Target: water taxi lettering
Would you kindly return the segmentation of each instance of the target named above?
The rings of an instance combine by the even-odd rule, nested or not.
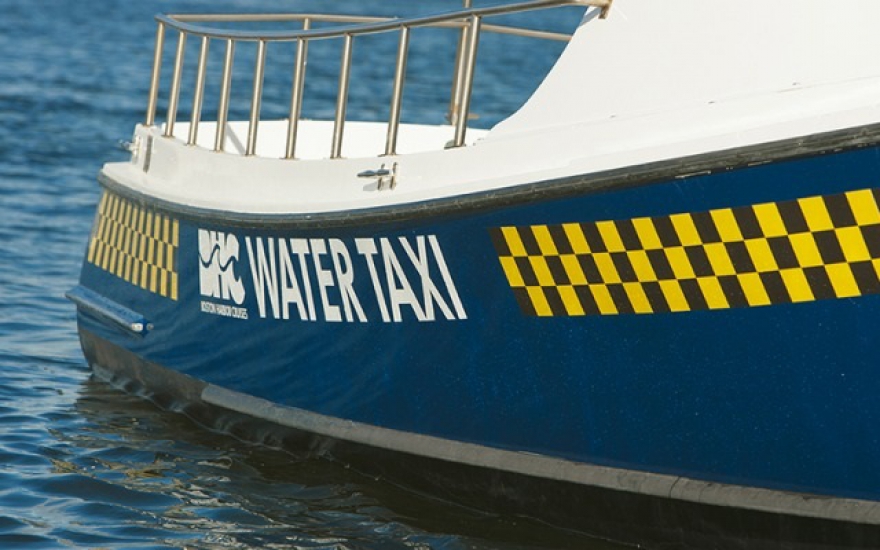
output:
[[[466,319],[466,313],[437,239],[434,235],[413,237],[355,239],[349,244],[340,239],[316,239],[244,237],[259,317],[266,318],[361,323],[379,319],[383,322],[401,322],[413,318],[421,322]]]

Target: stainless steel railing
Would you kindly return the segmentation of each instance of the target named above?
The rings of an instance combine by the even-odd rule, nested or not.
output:
[[[255,42],[256,46],[245,155],[254,155],[256,151],[265,73],[267,44],[271,42],[296,42],[296,51],[284,158],[295,159],[299,124],[301,117],[309,42],[330,39],[343,41],[330,158],[341,158],[354,42],[361,35],[395,32],[399,34],[384,155],[396,155],[411,29],[421,27],[441,27],[458,29],[460,33],[448,117],[455,130],[451,147],[461,147],[465,141],[479,40],[483,31],[552,40],[568,40],[570,35],[508,26],[483,24],[486,17],[566,6],[591,6],[601,10],[601,17],[605,16],[613,0],[529,0],[524,2],[483,8],[470,8],[467,0],[464,9],[449,13],[405,19],[314,14],[165,15],[159,15],[148,103],[144,125],[153,127],[156,121],[166,29],[174,29],[178,35],[170,84],[164,136],[173,138],[179,107],[180,92],[187,39],[191,37],[201,39],[187,143],[194,146],[197,142],[203,107],[208,51],[213,41],[226,43],[214,142],[214,151],[224,151],[236,44],[240,42]],[[299,22],[302,28],[294,31],[265,30],[259,31],[210,27],[206,23],[280,23]],[[313,23],[336,24],[331,27],[315,28]]]

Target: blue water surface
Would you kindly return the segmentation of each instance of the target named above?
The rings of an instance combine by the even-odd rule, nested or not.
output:
[[[611,546],[522,519],[467,510],[368,479],[335,464],[250,445],[195,425],[187,418],[92,379],[76,338],[74,308],[62,295],[76,283],[99,192],[95,177],[103,162],[123,160],[127,154],[116,146],[144,116],[155,28],[152,16],[157,12],[252,11],[345,11],[341,2],[280,2],[233,0],[141,1],[0,0],[0,367],[0,548],[286,548],[309,549],[388,548],[607,548]],[[508,47],[487,39],[480,53],[497,57],[498,67],[475,85],[481,124],[489,126],[524,101],[541,75],[549,69],[559,49],[538,50],[529,42],[510,41]],[[411,120],[434,121],[443,114],[422,112],[422,105],[442,105],[448,91],[426,78],[437,67],[416,55],[403,115]],[[457,4],[448,0],[399,1],[359,0],[349,6],[353,12],[408,15]],[[351,113],[356,119],[384,116],[366,77],[353,80]],[[332,85],[310,82],[306,107],[314,117],[333,111],[319,99],[332,99]],[[268,90],[270,115],[279,111],[279,90]],[[533,21],[551,27],[559,20]]]

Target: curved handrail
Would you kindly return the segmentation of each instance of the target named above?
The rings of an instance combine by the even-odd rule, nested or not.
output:
[[[213,15],[159,14],[155,20],[177,30],[196,36],[227,40],[232,39],[240,41],[289,41],[334,38],[380,33],[399,29],[403,27],[446,26],[463,26],[465,21],[473,17],[486,17],[537,10],[561,6],[589,6],[601,8],[604,16],[614,0],[532,0],[523,2],[479,8],[470,8],[438,14],[408,18],[387,18],[363,16],[339,16],[323,14],[259,14],[219,16]],[[213,28],[189,23],[192,22],[266,22],[301,21],[305,19],[328,22],[353,23],[349,26],[291,31],[265,31],[253,32]]]
[[[190,34],[217,39],[225,39],[234,38],[241,41],[293,41],[302,38],[309,39],[338,38],[346,34],[371,34],[359,31],[364,24],[388,22],[395,23],[392,30],[403,24],[410,27],[425,26],[440,28],[463,28],[467,23],[462,20],[443,21],[426,25],[416,25],[411,23],[414,19],[404,19],[389,17],[364,16],[312,13],[280,14],[176,14],[172,15],[160,14],[155,16],[156,20],[176,30],[182,30]],[[244,37],[230,37],[225,29],[217,29],[188,24],[192,22],[211,22],[215,23],[232,22],[258,23],[263,22],[302,22],[306,20],[313,22],[350,24],[350,26],[326,28],[324,32],[310,31],[296,31],[280,33],[275,38],[269,33],[241,33]],[[484,30],[501,34],[510,34],[523,37],[563,41],[571,39],[569,34],[500,25],[484,24]],[[582,5],[581,1],[569,2],[563,5]],[[386,31],[370,31],[374,34]]]
[[[155,124],[165,32],[169,28],[179,33],[170,88],[164,135],[173,138],[187,36],[200,37],[201,44],[187,144],[195,145],[201,116],[208,47],[212,40],[225,41],[226,49],[214,146],[215,152],[224,150],[235,45],[239,42],[256,42],[257,48],[245,155],[255,155],[264,74],[267,42],[297,42],[297,48],[285,158],[294,159],[298,126],[300,120],[308,43],[313,40],[340,39],[344,40],[330,158],[339,158],[341,154],[353,43],[356,36],[398,31],[399,38],[385,151],[386,155],[395,155],[411,28],[440,27],[460,29],[459,47],[453,78],[453,88],[449,117],[456,130],[451,147],[464,146],[478,41],[482,30],[499,33],[551,40],[568,40],[570,36],[566,34],[498,25],[483,25],[485,17],[567,6],[595,7],[601,10],[600,17],[605,17],[613,0],[528,0],[523,2],[480,8],[468,8],[452,12],[409,18],[394,18],[317,14],[238,14],[218,15],[198,14],[156,15],[158,26],[145,127]],[[253,22],[301,22],[302,30],[265,30],[257,31],[211,27],[205,23],[248,23]],[[331,27],[313,28],[312,23],[337,23]]]

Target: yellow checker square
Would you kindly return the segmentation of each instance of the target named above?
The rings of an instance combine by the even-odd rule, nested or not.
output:
[[[114,275],[121,276],[121,266],[124,261],[124,254],[119,247],[113,247],[113,260],[110,267],[110,270]]]
[[[139,211],[134,221],[134,229],[139,233],[145,236],[149,236],[150,228],[148,224],[152,218],[152,214],[148,211],[143,210],[139,210]]]
[[[576,223],[569,223],[562,226],[563,230],[568,238],[573,252],[576,254],[586,254],[590,252],[590,248],[587,242],[581,225]]]
[[[719,280],[715,277],[700,277],[697,280],[703,295],[709,309],[726,309],[730,307],[726,296],[720,284]]]
[[[130,225],[130,221],[132,209],[131,203],[125,202],[122,207],[120,213],[120,217],[118,218],[120,223],[120,227],[124,230]]]
[[[510,286],[514,288],[521,288],[526,286],[514,257],[504,256],[500,258],[501,265]]]
[[[810,231],[820,231],[833,229],[834,225],[829,214],[824,200],[820,196],[801,198],[797,201],[801,209]]]
[[[744,242],[754,265],[758,272],[778,271],[778,267],[767,239],[761,239],[750,239]]]
[[[133,258],[130,254],[125,254],[124,271],[122,277],[126,280],[131,281],[132,277]]]
[[[759,306],[770,305],[771,303],[764,284],[758,273],[745,273],[737,276],[747,301],[750,306]]]
[[[704,249],[711,265],[714,275],[719,276],[732,275],[736,275],[736,270],[732,262],[729,251],[723,243],[711,243],[704,246]]]
[[[798,268],[784,269],[779,271],[786,289],[792,302],[806,302],[816,300],[805,274],[803,270]]]
[[[110,257],[112,254],[112,250],[106,242],[102,242],[101,245],[104,251],[96,259],[98,263],[94,264],[106,271],[109,271],[109,267]]]
[[[848,227],[835,230],[837,238],[844,255],[847,262],[867,261],[871,259],[871,255],[864,238],[864,235],[859,227]]]
[[[657,281],[658,279],[646,251],[642,250],[628,251],[627,256],[632,266],[635,273],[636,277],[639,282],[648,282]]]
[[[657,232],[654,223],[650,218],[643,217],[632,220],[632,224],[644,250],[649,250],[662,249],[663,245]]]
[[[773,203],[757,204],[752,208],[755,214],[761,228],[762,232],[765,237],[772,237],[785,236],[787,231],[779,211],[777,204]]]
[[[844,298],[859,296],[861,293],[858,286],[849,264],[834,264],[832,265],[827,265],[825,269],[837,297]]]
[[[720,209],[710,211],[710,214],[715,224],[717,230],[723,242],[735,242],[742,241],[743,237],[736,219],[731,209]]]
[[[143,288],[148,288],[149,275],[150,273],[149,264],[144,261],[141,265],[140,281],[139,285]]]
[[[621,279],[619,274],[610,254],[606,253],[597,253],[592,255],[598,269],[603,282],[606,284],[620,283]]]
[[[109,244],[106,245],[107,249],[102,260],[101,268],[109,272],[111,270],[111,266],[114,265],[114,261],[116,254],[116,249]]]
[[[115,249],[120,250],[122,249],[124,227],[118,219],[113,219],[113,229],[110,243]]]
[[[160,242],[157,247],[157,266],[163,269],[165,268],[165,248],[166,248],[165,244]]]
[[[141,262],[145,260],[146,237],[142,232],[138,231],[135,236],[134,249],[133,248],[134,255],[139,262]]]
[[[165,217],[163,227],[163,241],[167,243],[172,243],[172,229],[173,225],[169,217]]]
[[[152,236],[157,240],[161,240],[162,220],[162,216],[158,214],[154,215],[154,220],[153,231]]]
[[[563,285],[557,289],[565,307],[567,315],[572,316],[581,316],[586,314],[573,286],[569,285]]]
[[[115,220],[120,221],[125,208],[128,203],[125,201],[117,197],[115,200],[115,205],[112,216]]]
[[[116,225],[114,220],[108,216],[104,216],[101,221],[100,230],[98,236],[103,245],[110,245],[112,235]]]
[[[677,214],[669,217],[675,229],[680,241],[683,246],[692,246],[702,244],[702,240],[697,230],[692,217],[690,214]]]
[[[606,285],[590,285],[588,288],[591,292],[599,310],[601,315],[609,315],[618,314],[618,310]]]
[[[689,258],[683,247],[671,247],[664,250],[668,261],[674,273],[676,279],[680,280],[687,279],[694,279],[696,276]]]
[[[178,276],[177,272],[171,271],[171,293],[169,297],[176,302],[178,299]]]
[[[619,232],[615,223],[610,221],[603,221],[595,223],[595,225],[600,234],[608,252],[622,252],[626,250],[621,238]]]
[[[623,286],[634,312],[639,314],[652,313],[653,310],[644,290],[644,286],[639,283],[624,283]]]
[[[535,239],[537,242],[542,255],[557,255],[558,253],[556,245],[546,225],[533,226],[532,229]]]
[[[520,237],[518,229],[515,227],[502,227],[501,231],[508,248],[512,256],[517,257],[524,257],[528,255]]]
[[[544,257],[536,256],[531,256],[529,259],[532,269],[538,281],[538,284],[543,287],[549,287],[554,286],[554,279],[546,260]]]
[[[690,307],[682,289],[679,281],[675,280],[660,280],[659,284],[667,304],[672,312],[678,312],[689,311]]]
[[[149,290],[154,293],[159,293],[158,281],[159,277],[159,273],[158,268],[154,265],[150,265],[150,278],[151,282],[150,285]]]
[[[119,200],[116,196],[112,196],[109,201],[108,208],[108,217],[115,218],[116,213],[118,209],[119,204]]]
[[[154,239],[150,238],[148,241],[147,265],[155,265],[155,260],[156,242]]]
[[[98,240],[94,238],[92,238],[89,243],[87,255],[87,259],[89,262],[94,264],[98,248],[99,247]]]
[[[823,261],[814,237],[811,233],[799,233],[790,236],[790,241],[800,267],[813,267],[822,265]]]
[[[145,228],[144,232],[146,236],[151,237],[152,235],[153,219],[153,214],[151,211],[147,211],[146,215]]]
[[[560,255],[560,259],[570,282],[575,285],[587,285],[587,280],[585,274],[581,265],[576,256],[571,254]]]
[[[857,224],[861,226],[876,224],[880,224],[880,213],[873,190],[869,189],[862,189],[864,190],[853,191],[846,193],[846,197],[851,209]]]

